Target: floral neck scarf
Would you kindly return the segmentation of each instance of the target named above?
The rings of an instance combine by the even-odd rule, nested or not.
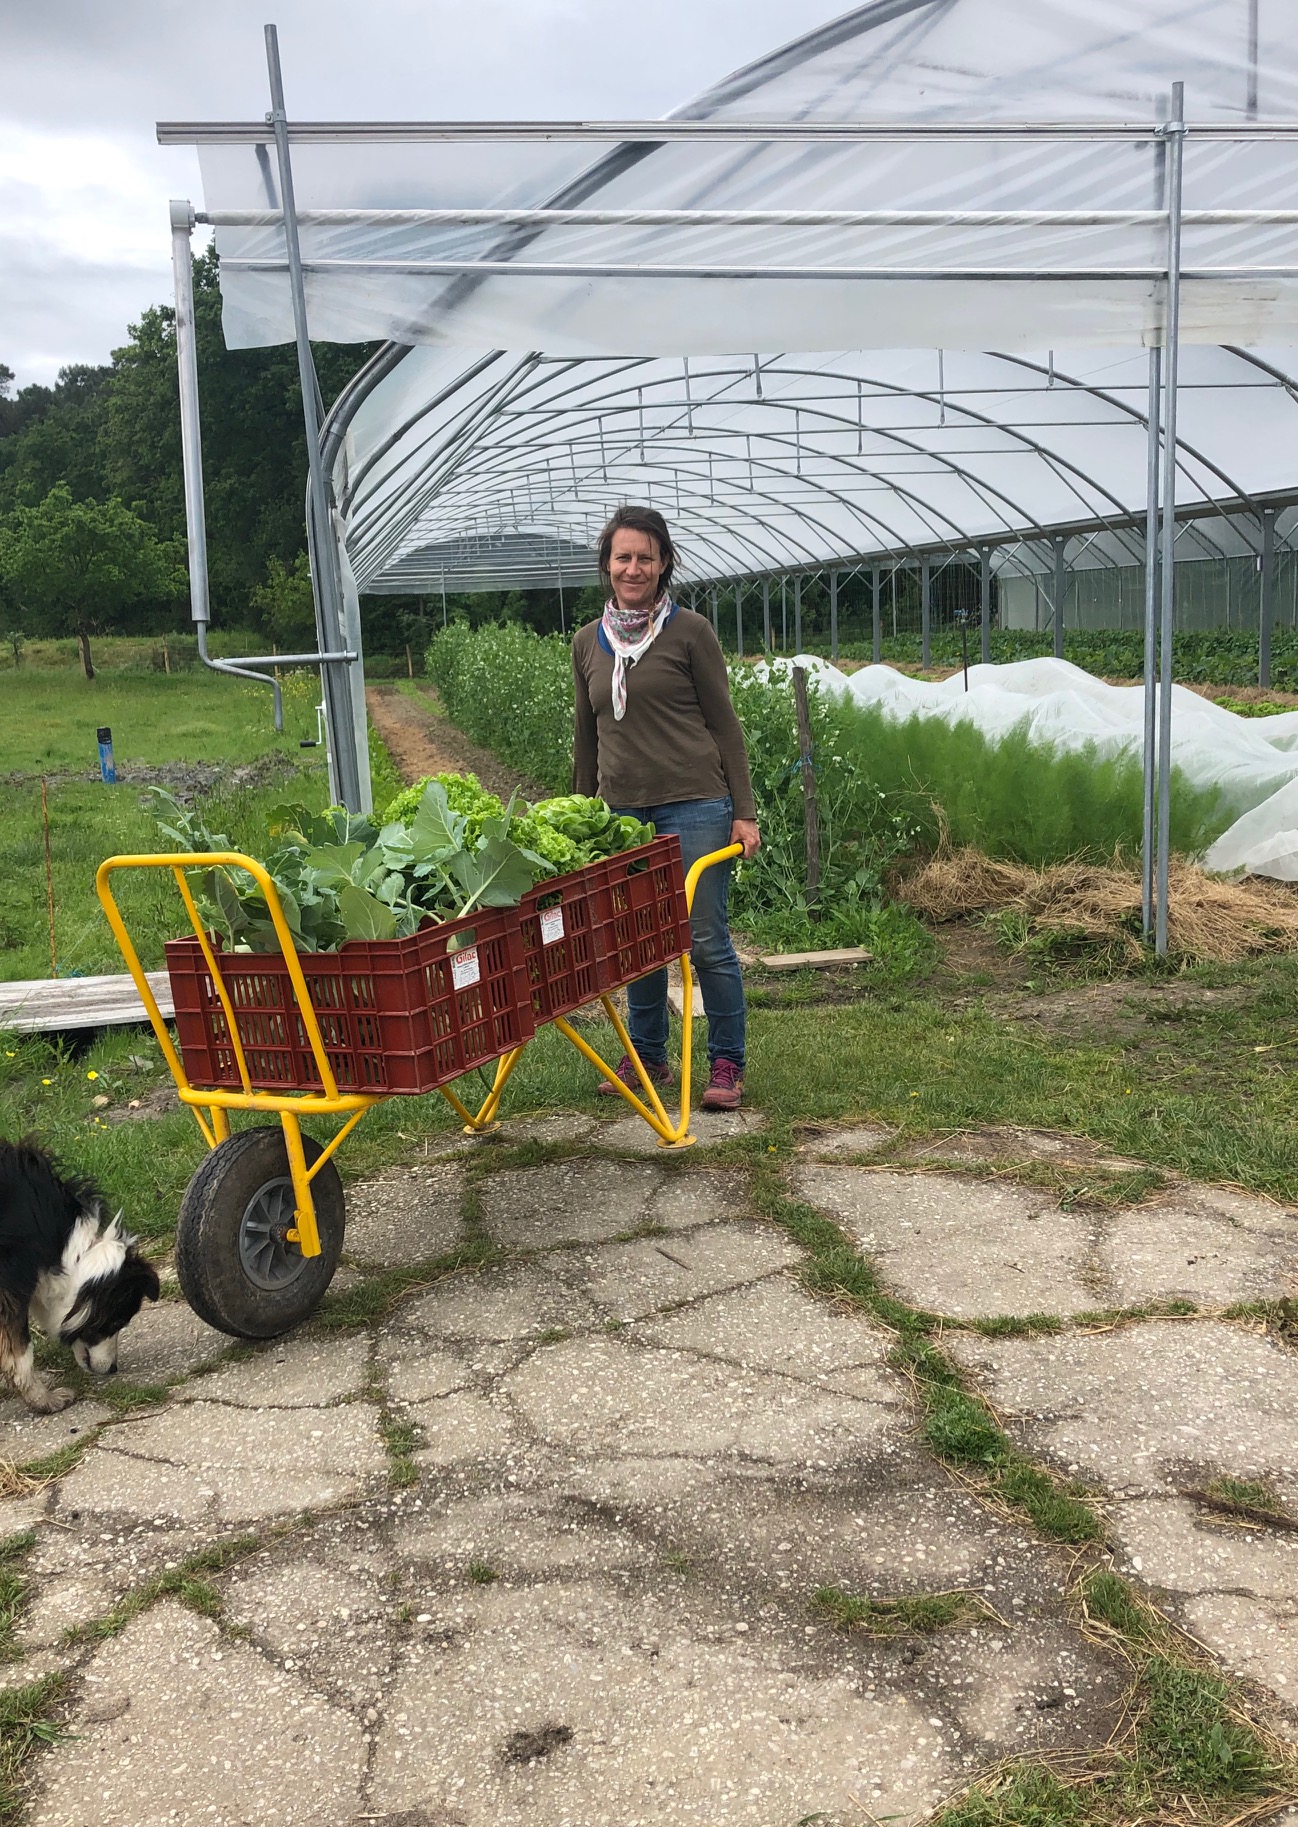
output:
[[[665,623],[672,605],[665,591],[651,609],[624,610],[613,597],[606,602],[602,618],[602,627],[614,657],[612,688],[614,716],[619,722],[624,717],[627,703],[626,673],[648,649]]]

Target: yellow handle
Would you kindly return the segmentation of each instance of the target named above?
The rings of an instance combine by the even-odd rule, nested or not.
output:
[[[743,855],[743,847],[741,843],[736,842],[705,855],[693,864],[686,876],[685,889],[687,908],[691,913],[698,880],[705,870],[727,860]]]
[[[226,1017],[245,1093],[251,1088],[234,1013],[222,975],[190,893],[184,871],[205,867],[238,867],[253,877],[265,898],[326,1098],[338,1098],[339,1091],[318,1025],[296,949],[273,879],[259,861],[237,852],[127,854],[111,857],[101,864],[96,875],[96,891],[179,1088],[188,1088],[188,1082],[165,1028],[136,953],[109,886],[109,875],[123,868],[170,868],[177,880],[186,909]]]

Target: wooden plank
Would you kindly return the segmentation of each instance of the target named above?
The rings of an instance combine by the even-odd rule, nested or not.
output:
[[[680,1017],[684,1011],[684,1003],[683,984],[673,983],[668,988],[667,997],[670,1010]],[[701,1017],[705,1014],[700,988],[695,982],[692,994],[692,1012],[695,1018]]]
[[[125,974],[45,979],[0,983],[0,1030],[17,1033],[52,1032],[144,1023],[149,1019],[131,976]],[[168,972],[147,972],[148,982],[165,1020],[175,1015]]]
[[[861,965],[870,960],[873,954],[865,948],[854,947],[832,950],[797,953],[768,955],[761,957],[760,963],[764,968],[775,971],[788,971],[808,968],[827,969]]]

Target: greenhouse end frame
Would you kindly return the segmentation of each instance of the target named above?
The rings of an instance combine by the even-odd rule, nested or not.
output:
[[[646,122],[289,123],[285,110],[276,30],[265,28],[271,107],[265,123],[159,124],[161,144],[275,146],[280,208],[198,214],[186,200],[172,202],[171,219],[192,615],[205,665],[273,684],[278,728],[282,722],[278,683],[260,668],[274,663],[319,666],[324,694],[331,793],[352,811],[371,809],[359,602],[346,557],[342,521],[332,493],[331,461],[359,404],[408,350],[391,343],[356,378],[324,419],[309,340],[305,272],[344,268],[457,281],[535,277],[656,279],[675,276],[722,280],[1010,280],[1016,283],[1104,278],[1143,281],[1161,288],[1161,329],[1150,337],[1146,434],[1143,899],[1145,929],[1161,955],[1167,948],[1171,748],[1172,619],[1176,525],[1177,407],[1181,288],[1184,278],[1298,278],[1298,266],[1182,268],[1184,146],[1189,137],[1217,140],[1298,139],[1298,122],[1186,123],[1183,84],[1174,85],[1172,106],[1162,123],[1017,121],[755,122],[680,119]],[[414,211],[297,211],[293,187],[292,144],[420,140],[457,141],[726,142],[875,142],[1069,139],[1160,144],[1166,177],[1163,209],[1132,211],[616,211],[576,208]],[[301,384],[309,466],[306,513],[317,630],[316,652],[229,660],[209,656],[206,639],[209,615],[190,237],[198,222],[283,227],[283,257],[253,266],[287,276]],[[1155,266],[992,268],[931,265],[874,266],[641,263],[467,258],[423,261],[302,261],[300,222],[377,222],[396,213],[434,223],[469,223],[538,231],[554,225],[599,227],[626,221],[677,228],[772,223],[828,228],[902,222],[926,227],[1047,226],[1053,221],[1158,224],[1165,228],[1165,260]],[[1197,211],[1220,225],[1298,222],[1298,211]],[[1000,541],[981,537],[984,658],[990,585],[989,550]],[[1062,651],[1062,615],[1055,608],[1056,651]],[[873,595],[878,628],[879,583]]]

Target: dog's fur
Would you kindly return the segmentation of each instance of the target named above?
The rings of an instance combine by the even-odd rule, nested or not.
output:
[[[31,1140],[14,1144],[0,1140],[0,1370],[26,1404],[38,1412],[56,1412],[74,1400],[75,1392],[67,1388],[50,1389],[36,1369],[29,1327],[34,1321],[48,1337],[70,1345],[80,1368],[105,1376],[116,1370],[119,1335],[147,1299],[157,1300],[160,1290],[156,1270],[139,1252],[136,1240],[123,1231],[119,1216],[104,1224],[104,1202],[92,1182],[62,1174],[47,1151]]]

